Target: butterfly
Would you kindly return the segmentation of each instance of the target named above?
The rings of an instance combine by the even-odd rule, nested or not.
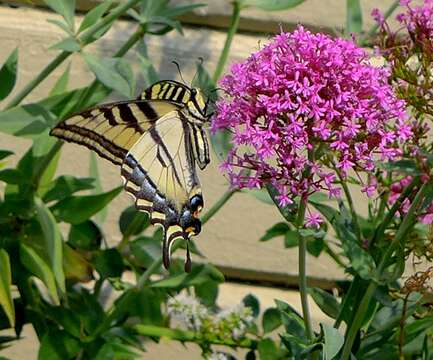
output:
[[[200,90],[172,80],[164,80],[155,83],[148,88],[135,100],[110,103],[95,107],[72,116],[58,124],[51,130],[50,134],[66,141],[81,144],[94,151],[102,157],[121,167],[121,174],[126,192],[134,197],[136,209],[149,213],[152,224],[160,224],[163,228],[163,263],[166,269],[170,264],[171,248],[174,241],[180,238],[186,240],[187,248],[185,271],[191,271],[191,260],[188,242],[191,236],[199,234],[201,230],[199,215],[204,205],[201,189],[196,169],[196,164],[202,171],[210,161],[208,140],[204,127],[211,116],[207,114],[209,99],[205,102],[205,98]]]

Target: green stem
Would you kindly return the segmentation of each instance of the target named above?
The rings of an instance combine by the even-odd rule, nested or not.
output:
[[[350,191],[347,185],[347,183],[343,178],[338,168],[334,167],[334,169],[338,176],[349,207],[351,214],[352,219],[354,226],[357,239],[360,244],[363,240],[362,237],[357,214],[355,210],[353,199],[351,195]]]
[[[203,225],[215,215],[227,202],[238,190],[236,189],[230,189],[224,193],[220,199],[211,207],[207,213],[202,216],[201,221]],[[162,265],[162,258],[158,258],[152,263],[140,277],[137,284],[137,287],[140,288],[144,287],[149,281],[151,275],[157,271]],[[177,249],[181,247],[182,243],[178,241],[173,244],[172,249],[173,254]]]
[[[403,203],[412,193],[414,188],[420,184],[420,178],[416,176],[412,181],[404,190],[399,197],[392,206],[379,226],[369,246],[375,243],[378,239],[382,239],[386,230],[388,226],[394,219],[396,213],[401,207]]]
[[[341,359],[346,360],[350,358],[351,350],[357,334],[363,323],[368,306],[377,287],[383,276],[384,271],[387,267],[389,261],[396,248],[400,246],[404,246],[404,240],[407,233],[414,224],[413,220],[416,215],[416,212],[421,202],[424,198],[425,193],[429,190],[428,184],[423,184],[415,197],[396,234],[394,239],[388,247],[376,271],[375,281],[371,281],[358,307],[354,318],[347,332],[346,341],[344,345]]]
[[[236,34],[239,23],[240,18],[241,6],[237,0],[233,1],[233,10],[231,19],[224,46],[218,61],[216,69],[214,73],[213,78],[214,84],[218,81],[222,74],[226,63],[228,58],[229,52],[233,39],[234,35]]]
[[[193,342],[198,344],[202,343],[235,347],[251,349],[257,349],[257,341],[250,339],[244,339],[238,342],[236,342],[231,339],[222,339],[224,340],[213,338],[204,338],[201,333],[199,333],[177,329],[173,329],[162,327],[150,325],[135,325],[134,330],[139,334],[143,336],[154,337],[166,337],[175,340],[183,342]]]
[[[298,257],[299,265],[299,288],[302,306],[303,318],[306,330],[308,340],[311,342],[313,340],[314,336],[311,323],[311,317],[309,309],[308,298],[307,280],[306,265],[306,246],[307,238],[301,235],[299,232],[302,228],[304,223],[306,209],[307,203],[307,198],[303,197],[300,202],[297,219],[295,224],[298,230],[299,237]]]
[[[15,96],[7,106],[6,110],[17,105],[53,71],[65,60],[73,53],[64,51],[63,51],[54,59],[32,80]],[[140,2],[142,0],[129,0],[113,9],[110,13],[95,24],[90,27],[77,38],[78,42],[85,46],[90,42],[94,34],[113,21],[128,10]]]

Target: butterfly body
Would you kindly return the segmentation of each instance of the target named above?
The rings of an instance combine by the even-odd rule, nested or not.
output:
[[[165,268],[169,267],[171,247],[174,241],[179,238],[187,240],[201,231],[200,212],[204,205],[201,189],[196,170],[196,165],[203,170],[209,162],[209,148],[206,133],[203,127],[209,117],[206,113],[207,105],[199,89],[190,88],[175,81],[160,81],[149,87],[136,100],[107,104],[83,112],[61,122],[51,130],[51,134],[65,140],[84,145],[120,167],[125,189],[135,200],[136,209],[150,213],[152,224],[159,224],[164,228],[163,261]],[[187,259],[185,265],[187,271],[191,266],[189,250],[187,245]]]

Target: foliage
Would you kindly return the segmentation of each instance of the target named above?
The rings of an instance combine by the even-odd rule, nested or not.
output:
[[[430,172],[433,163],[432,144],[425,135],[431,118],[431,49],[430,22],[423,20],[432,13],[408,7],[400,19],[407,34],[396,36],[385,22],[395,5],[384,16],[374,12],[381,24],[363,33],[361,1],[347,1],[346,37],[353,33],[362,34],[363,44],[378,30],[377,41],[391,69],[390,85],[401,100],[396,100],[390,92],[386,94],[397,107],[391,110],[400,113],[402,101],[410,105],[407,109],[413,132],[398,160],[379,163],[371,156],[373,176],[363,178],[335,172],[326,138],[316,136],[311,143],[315,160],[324,159],[321,165],[336,176],[326,179],[341,190],[342,196],[330,201],[318,188],[292,196],[264,177],[260,179],[261,190],[244,190],[265,203],[277,207],[282,217],[256,240],[271,242],[283,238],[284,247],[297,247],[299,251],[300,288],[303,310],[301,315],[289,304],[276,299],[273,307],[261,310],[259,298],[250,293],[234,309],[219,309],[218,289],[225,276],[216,268],[205,262],[194,265],[190,273],[183,273],[183,263],[175,259],[168,273],[161,268],[161,231],[151,228],[148,216],[132,207],[124,209],[118,220],[122,239],[116,246],[108,247],[103,227],[107,209],[122,189],[103,190],[96,160],[91,154],[89,177],[56,176],[62,143],[48,136],[49,129],[70,115],[100,103],[113,91],[130,99],[142,90],[140,83],[151,84],[159,78],[142,37],[163,36],[173,30],[183,33],[179,16],[203,4],[175,5],[169,1],[148,0],[104,1],[87,13],[78,26],[75,21],[75,0],[46,1],[46,5],[61,16],[62,20],[48,20],[64,30],[65,37],[50,48],[59,55],[13,97],[0,113],[0,132],[29,139],[33,142],[25,154],[16,154],[19,159],[16,166],[11,166],[12,151],[0,149],[0,181],[4,187],[0,203],[0,322],[1,329],[13,328],[17,337],[1,337],[2,346],[18,340],[24,324],[31,324],[40,342],[38,359],[135,359],[145,350],[147,342],[167,337],[180,342],[194,342],[201,347],[204,359],[230,359],[234,357],[213,345],[247,349],[246,359],[312,359],[431,358],[433,350],[431,299],[433,269],[419,271],[402,283],[408,257],[430,261],[433,257],[431,226],[433,190]],[[202,64],[198,63],[195,84],[216,100],[215,87],[226,63],[242,11],[250,6],[265,11],[290,10],[304,1],[297,0],[266,1],[256,0],[235,0],[229,30],[215,71],[211,76]],[[21,106],[22,100],[72,54],[81,57],[96,79],[85,88],[69,89],[70,67],[69,63],[47,97]],[[347,272],[348,278],[338,289],[338,294],[307,286],[305,260],[306,252],[316,257],[327,254]],[[113,56],[100,56],[88,51],[87,45],[101,40],[118,18],[127,12],[137,29]],[[15,87],[19,66],[19,49],[15,49],[0,67],[0,101],[8,100]],[[211,135],[213,150],[224,160],[241,141],[226,131]],[[364,90],[383,99],[383,92],[370,92],[370,83],[356,84],[343,63],[332,75],[336,79],[348,76],[342,87],[353,86],[364,111]],[[356,212],[352,197],[353,186],[364,185],[364,194],[371,195],[376,188],[378,196],[368,198],[369,212],[362,216]],[[335,321],[313,329],[309,315],[307,293],[323,312]],[[217,213],[238,190],[230,188],[202,218],[203,224]],[[362,140],[368,143],[371,132],[350,136],[349,155]],[[140,75],[136,72],[124,55],[134,50],[140,62]],[[102,288],[116,290],[115,302],[106,306],[101,294]],[[339,62],[360,54],[348,40],[338,42],[351,49]],[[257,91],[243,92],[237,101],[248,101]],[[263,109],[271,111],[277,103],[268,97]],[[364,126],[362,117],[370,112],[355,111],[359,117],[357,125]],[[308,84],[303,83],[298,97],[306,96]],[[125,281],[126,273],[132,273],[137,281]],[[298,174],[311,180],[311,169]],[[371,73],[382,76],[386,73],[368,68]],[[232,86],[244,86],[247,78],[240,81]],[[315,82],[330,72],[321,71]],[[330,129],[337,134],[339,130],[333,123]],[[269,125],[266,135],[275,135]],[[300,178],[290,177],[291,186]],[[255,174],[242,172],[241,176],[250,177]],[[386,107],[386,100],[374,104]],[[243,159],[254,164],[253,156]],[[182,244],[176,243],[173,250],[180,248]]]

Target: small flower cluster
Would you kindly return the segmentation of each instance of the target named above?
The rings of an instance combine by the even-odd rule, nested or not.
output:
[[[171,326],[202,333],[215,335],[220,339],[232,339],[236,341],[240,340],[245,337],[247,331],[254,321],[252,314],[252,310],[242,304],[240,304],[232,308],[215,313],[210,312],[208,308],[202,304],[194,297],[181,293],[170,299],[167,303],[168,312],[170,319]]]
[[[347,178],[349,172],[372,172],[376,160],[384,161],[393,160],[403,155],[402,145],[412,137],[412,128],[406,119],[404,101],[397,99],[388,83],[389,72],[385,69],[370,66],[366,52],[350,41],[332,38],[323,34],[313,34],[300,26],[292,33],[280,33],[267,45],[242,63],[233,65],[230,74],[221,79],[221,86],[229,98],[221,99],[216,105],[217,110],[212,123],[212,130],[229,129],[233,134],[233,148],[227,159],[221,166],[228,175],[233,186],[241,188],[260,188],[269,182],[278,189],[280,206],[291,204],[295,197],[306,197],[317,191],[323,191],[331,197],[340,197],[340,188],[336,185],[338,177]],[[319,222],[314,217],[312,225],[317,226]]]
[[[397,15],[397,19],[408,31],[411,35],[413,40],[421,44],[425,44],[432,52],[433,38],[433,0],[424,0],[423,4],[418,6],[411,6],[412,0],[401,0],[399,5],[406,6],[407,10],[405,13],[401,13]]]
[[[167,305],[168,313],[170,317],[171,325],[176,327],[178,325],[187,330],[200,331],[206,321],[209,317],[208,309],[195,298],[181,293],[175,297],[168,299]]]

